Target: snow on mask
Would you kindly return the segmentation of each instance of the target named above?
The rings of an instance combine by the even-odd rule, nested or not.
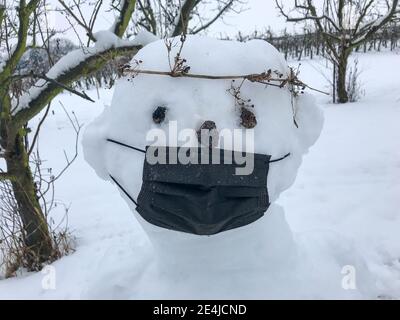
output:
[[[185,63],[182,67],[186,73],[216,76],[230,76],[273,72],[283,78],[288,76],[289,69],[282,55],[266,41],[255,40],[244,43],[218,40],[195,36],[188,36],[183,46],[179,46],[179,37],[172,40],[173,45],[169,53],[164,40],[151,43],[138,52],[131,64],[151,72],[125,76],[119,80],[116,86],[111,106],[106,108],[101,116],[87,127],[83,142],[85,158],[101,178],[115,182],[122,195],[133,211],[137,210],[147,222],[165,228],[199,234],[212,234],[246,225],[260,218],[269,205],[277,199],[280,193],[289,187],[294,181],[302,156],[316,140],[322,128],[322,115],[311,96],[305,94],[293,97],[288,87],[271,86],[256,82],[227,79],[212,79],[175,77],[153,74],[152,71],[169,72],[178,52]],[[148,187],[145,177],[154,179],[151,186],[160,185],[154,174],[149,174],[149,168],[140,152],[132,152],[131,148],[144,149],[150,145],[170,148],[179,147],[204,148],[204,141],[199,138],[200,129],[212,129],[213,136],[208,147],[241,152],[249,152],[260,155],[264,155],[267,160],[264,165],[257,164],[255,170],[265,170],[264,187],[257,184],[258,192],[253,202],[260,204],[245,214],[239,212],[241,196],[245,202],[250,200],[243,195],[235,198],[230,207],[218,206],[210,212],[189,204],[199,203],[200,197],[220,203],[228,200],[229,195],[209,190],[209,197],[189,189],[184,196],[191,193],[196,194],[195,201],[182,201],[175,203],[172,198],[161,203],[174,210],[170,215],[175,217],[177,212],[183,213],[183,223],[177,223],[165,216],[165,208],[152,207],[151,218],[144,208],[136,207],[135,195],[142,189],[138,200],[145,198],[143,189]],[[185,188],[176,184],[189,172],[195,176],[205,170],[190,171],[180,173],[174,172],[172,184],[175,188],[166,190],[168,195],[175,192],[177,187],[182,192]],[[215,181],[221,180],[224,170],[213,169]],[[202,191],[210,187],[205,179],[200,179]],[[227,143],[226,132],[232,132],[233,143]],[[271,157],[283,160],[268,166]],[[252,185],[241,184],[242,190],[247,191]],[[236,219],[229,219],[229,213],[237,214]],[[268,203],[263,199],[264,189],[268,198]],[[245,140],[249,133],[252,141]],[[164,165],[160,172],[168,170]],[[218,213],[227,218],[221,220]],[[175,131],[170,129],[173,122]]]

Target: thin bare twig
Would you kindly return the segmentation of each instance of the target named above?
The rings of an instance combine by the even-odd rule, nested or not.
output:
[[[138,74],[143,74],[158,75],[174,77],[183,77],[200,79],[217,80],[226,80],[243,79],[259,83],[266,85],[277,86],[282,87],[282,83],[287,84],[287,83],[298,86],[305,87],[309,88],[310,90],[318,92],[327,95],[331,95],[328,93],[312,87],[304,83],[296,77],[290,76],[290,75],[286,78],[273,78],[268,75],[268,72],[264,72],[257,74],[233,75],[210,75],[204,74],[182,73],[176,73],[172,71],[157,71],[153,70],[125,69],[122,73],[135,75]]]
[[[64,168],[55,176],[52,178],[52,182],[54,182],[60,178],[72,164],[77,158],[78,154],[79,143],[79,139],[81,128],[83,127],[79,122],[74,112],[72,118],[61,101],[59,101],[59,102],[62,107],[72,126],[74,130],[76,135],[75,142],[75,150],[72,159],[69,159],[67,154],[65,150],[64,151],[64,155],[66,160],[66,164]]]
[[[34,149],[37,139],[39,135],[40,130],[42,126],[48,115],[50,109],[51,103],[49,103],[46,109],[45,113],[40,121],[38,125],[35,133],[32,142],[31,146],[28,152],[28,156],[31,154]]]
[[[87,34],[88,38],[94,42],[96,42],[96,40],[94,36],[91,28],[87,25],[85,20],[82,15],[78,5],[77,6],[82,18],[82,20],[76,16],[72,9],[63,1],[62,0],[58,0],[59,3],[63,6],[66,11],[80,26],[84,28]]]

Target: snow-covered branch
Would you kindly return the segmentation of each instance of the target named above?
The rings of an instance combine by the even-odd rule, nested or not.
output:
[[[50,69],[46,75],[46,79],[41,79],[25,94],[20,99],[19,104],[13,112],[15,120],[20,124],[29,120],[37,114],[59,93],[64,90],[66,86],[82,77],[90,74],[98,70],[106,64],[111,59],[119,56],[133,54],[137,52],[146,43],[141,36],[143,42],[122,40],[110,31],[102,31],[95,34],[97,40],[95,46],[90,48],[74,50],[62,58]]]

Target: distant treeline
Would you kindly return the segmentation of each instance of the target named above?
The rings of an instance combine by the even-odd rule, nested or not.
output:
[[[288,58],[301,60],[303,58],[312,58],[315,56],[324,56],[326,47],[321,34],[314,32],[306,31],[302,34],[293,35],[285,32],[281,35],[277,36],[271,30],[267,30],[264,32],[255,31],[254,33],[245,36],[239,33],[236,38],[240,41],[246,41],[252,39],[260,39],[265,40],[275,46],[278,50],[284,54],[286,59]],[[358,47],[355,51],[360,52],[377,51],[388,50],[392,51],[400,46],[400,25],[392,24],[374,35],[369,41]]]

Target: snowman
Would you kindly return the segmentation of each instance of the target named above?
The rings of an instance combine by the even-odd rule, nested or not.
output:
[[[254,40],[244,43],[194,36],[154,41],[139,51],[130,64],[130,71],[117,82],[111,105],[87,127],[83,141],[85,158],[101,178],[114,184],[144,230],[153,246],[156,263],[151,278],[157,278],[170,299],[173,291],[179,297],[186,297],[184,293],[196,288],[198,298],[229,297],[241,287],[240,297],[259,297],[255,286],[266,288],[282,280],[282,292],[291,293],[293,282],[302,287],[302,279],[297,279],[295,270],[300,258],[292,233],[286,221],[283,208],[275,203],[279,195],[293,184],[303,156],[316,141],[322,129],[323,117],[312,96],[299,91],[284,80],[292,74],[284,58],[275,48],[265,41]],[[148,293],[152,297],[164,297],[155,293]],[[259,75],[246,78],[242,75]],[[292,281],[286,281],[290,274]]]

